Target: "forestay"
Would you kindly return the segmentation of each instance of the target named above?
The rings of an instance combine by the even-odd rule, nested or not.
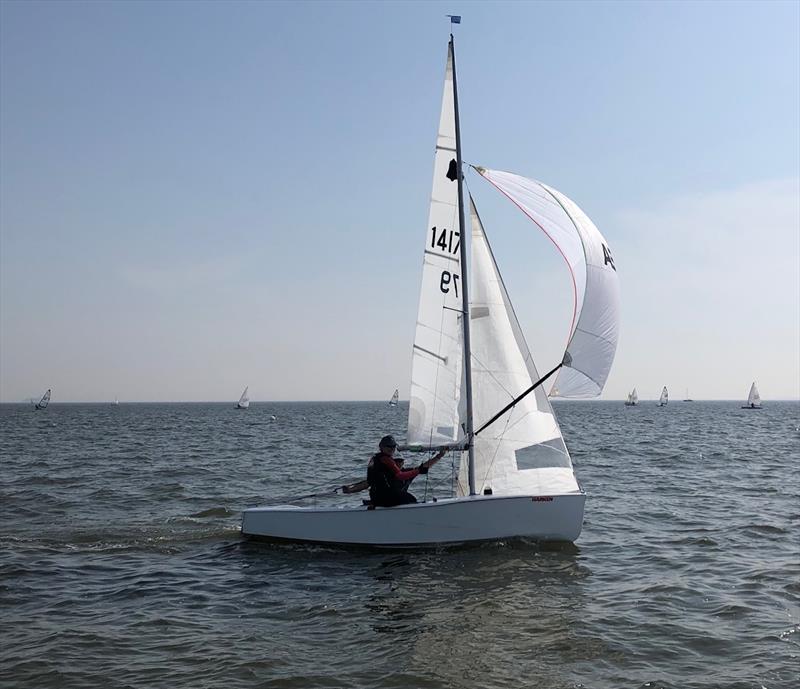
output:
[[[449,47],[440,120],[435,153],[433,184],[428,224],[426,233],[420,299],[412,358],[412,370],[407,439],[410,444],[439,445],[451,443],[463,436],[459,421],[459,403],[462,380],[462,327],[460,237],[458,229],[458,200],[455,111],[453,89],[453,60]]]
[[[556,245],[569,266],[574,288],[574,308],[569,340],[564,359],[564,365],[557,375],[551,393],[552,397],[573,398],[588,398],[598,396],[602,390],[613,362],[618,338],[619,322],[619,288],[616,267],[608,243],[592,222],[575,203],[563,194],[545,184],[510,173],[480,168],[476,168],[479,173],[519,207]]]
[[[470,197],[471,233],[471,320],[473,407],[476,426],[486,421],[539,378],[535,365],[519,325],[473,201]],[[493,495],[546,494],[579,491],[570,459],[548,398],[540,386],[475,437],[475,466],[476,490],[479,494],[490,489]],[[460,496],[468,493],[466,456],[462,456],[458,487]]]

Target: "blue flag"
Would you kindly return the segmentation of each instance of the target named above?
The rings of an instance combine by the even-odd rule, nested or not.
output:
[[[451,24],[460,24],[461,22],[461,16],[455,15],[447,15],[451,20]]]

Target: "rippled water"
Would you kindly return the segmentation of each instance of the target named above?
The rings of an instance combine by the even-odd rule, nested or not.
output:
[[[596,402],[557,404],[557,413],[588,499],[583,534],[574,546],[546,547],[517,542],[415,552],[381,552],[247,542],[239,534],[240,509],[280,497],[310,492],[340,478],[360,478],[378,437],[390,431],[402,436],[407,408],[375,403],[254,404],[245,413],[226,405],[53,405],[41,413],[19,405],[0,405],[0,684],[4,687],[601,687],[789,689],[800,685],[800,405],[769,402],[762,411],[741,410],[738,403],[672,403],[666,408]],[[430,485],[414,482],[417,495],[445,495],[451,477],[441,462]]]

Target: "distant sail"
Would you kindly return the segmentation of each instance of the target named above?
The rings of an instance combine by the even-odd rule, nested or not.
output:
[[[662,390],[661,395],[659,401],[659,406],[666,406],[668,403],[668,391],[666,386],[664,386]]]
[[[51,397],[51,389],[48,389],[44,394],[38,403],[35,403],[35,409],[39,410],[46,409],[50,401]]]
[[[238,402],[237,403],[236,408],[241,409],[248,409],[250,401],[248,397],[248,392],[249,386],[246,386]]]
[[[397,406],[399,398],[399,391],[400,390],[396,389],[393,394],[389,402],[389,406]]]
[[[757,409],[761,408],[761,400],[760,395],[756,386],[755,382],[753,382],[749,391],[747,403],[741,408],[748,408]]]
[[[629,394],[625,403],[626,406],[636,406],[638,403],[638,393],[635,387]]]

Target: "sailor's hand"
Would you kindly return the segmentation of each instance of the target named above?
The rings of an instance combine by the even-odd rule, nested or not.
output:
[[[431,458],[425,463],[426,467],[430,468],[434,465],[444,456],[446,452],[445,450],[441,450],[441,451]]]
[[[344,494],[350,494],[359,492],[365,490],[369,487],[368,483],[365,479],[361,481],[341,486],[340,489]]]
[[[420,473],[424,474],[441,459],[444,455],[446,451],[442,450],[433,457],[420,465],[419,468]]]

